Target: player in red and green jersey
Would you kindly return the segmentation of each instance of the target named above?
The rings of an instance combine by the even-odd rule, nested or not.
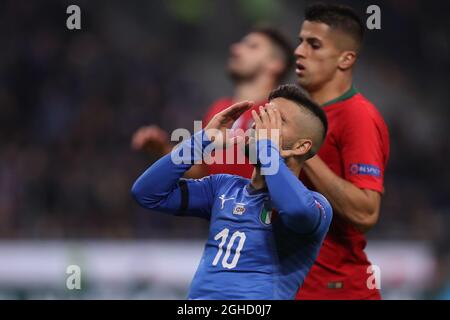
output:
[[[353,86],[352,71],[360,51],[364,30],[361,20],[351,8],[333,4],[315,4],[307,8],[304,21],[299,34],[299,44],[295,51],[298,82],[310,95],[313,100],[322,106],[328,118],[329,128],[325,142],[318,155],[306,162],[301,178],[306,184],[324,195],[331,203],[335,216],[318,257],[297,295],[297,299],[382,299],[379,290],[368,285],[370,263],[364,251],[366,241],[364,233],[375,225],[379,216],[381,197],[384,191],[383,180],[389,154],[389,139],[387,127],[377,109]]]
[[[227,64],[227,72],[233,84],[233,96],[219,99],[209,107],[203,119],[203,124],[206,125],[214,115],[222,111],[237,101],[250,100],[255,101],[255,109],[267,102],[267,96],[275,88],[291,69],[293,62],[292,51],[293,49],[286,37],[278,30],[269,26],[259,26],[254,28],[243,38],[230,46],[230,52]],[[172,150],[174,144],[170,142],[168,133],[155,125],[141,127],[137,130],[132,139],[132,145],[134,149],[139,150],[145,149],[158,156],[162,156]],[[225,164],[215,163],[208,165],[195,165],[186,173],[184,177],[198,178],[211,174],[225,173],[238,175],[243,177],[250,178],[254,168],[246,159],[244,164]],[[242,115],[232,128],[245,130],[249,129],[253,121],[250,110]],[[223,158],[222,152],[218,151],[215,156],[216,159]],[[242,151],[235,149],[235,154]]]

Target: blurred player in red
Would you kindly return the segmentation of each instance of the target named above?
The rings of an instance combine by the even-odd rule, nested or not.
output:
[[[240,41],[231,46],[227,69],[229,75],[234,85],[233,96],[219,99],[210,106],[203,120],[203,124],[207,124],[214,115],[238,101],[248,100],[255,101],[255,109],[264,104],[270,92],[285,78],[293,63],[292,48],[288,40],[277,30],[271,27],[261,26],[253,29]],[[162,129],[155,125],[141,127],[135,133],[132,139],[132,147],[136,150],[146,150],[160,157],[172,150],[174,144],[169,141],[169,134]],[[251,177],[254,167],[247,161],[243,164],[227,164],[195,165],[187,172],[186,176],[192,178],[198,178],[208,175],[220,173],[236,174],[247,178]],[[253,122],[250,109],[242,115],[236,122],[233,128],[247,130]],[[224,156],[220,151],[216,151],[214,158],[219,159]],[[240,148],[235,147],[235,152],[242,152]],[[233,159],[237,160],[236,153]]]
[[[326,140],[318,155],[306,161],[301,177],[309,186],[321,193],[329,200],[335,213],[330,229],[316,261],[297,295],[297,299],[381,299],[379,289],[366,285],[371,274],[367,272],[370,264],[364,251],[366,241],[364,233],[375,225],[379,216],[381,197],[383,193],[383,179],[389,153],[389,142],[388,131],[382,117],[373,104],[353,87],[352,72],[361,48],[364,30],[361,20],[351,8],[335,5],[315,4],[306,9],[304,21],[299,34],[299,44],[295,51],[298,82],[310,95],[313,100],[323,106],[329,122],[329,128]]]

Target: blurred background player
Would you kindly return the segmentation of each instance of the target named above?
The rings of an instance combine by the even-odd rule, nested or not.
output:
[[[215,114],[223,110],[235,102],[246,100],[256,101],[255,108],[265,103],[268,95],[287,75],[293,64],[292,53],[293,49],[288,40],[279,30],[269,26],[259,26],[254,28],[240,41],[230,46],[230,54],[227,67],[227,71],[234,86],[233,96],[219,99],[209,107],[203,120],[203,124],[207,124]],[[136,150],[144,150],[159,157],[170,152],[174,145],[170,140],[170,135],[156,124],[139,128],[132,137],[132,148]],[[233,164],[225,164],[224,153],[219,150],[215,152],[214,159],[221,159],[223,163],[214,163],[210,165],[195,165],[186,173],[186,177],[199,178],[210,174],[225,173],[234,174],[250,178],[254,167],[247,162],[243,164],[236,164],[237,153],[241,152],[240,148],[235,148]],[[249,129],[253,121],[250,110],[242,115],[236,122],[233,127],[245,130]]]
[[[355,12],[349,7],[334,5],[315,4],[306,9],[305,18],[299,34],[299,44],[295,51],[298,82],[310,95],[312,99],[323,107],[329,122],[329,131],[325,142],[318,155],[307,161],[301,178],[330,201],[335,213],[335,217],[320,252],[319,256],[298,293],[297,299],[381,299],[378,289],[369,289],[367,285],[369,261],[364,251],[366,241],[364,233],[374,226],[378,220],[381,198],[383,191],[383,179],[389,153],[389,140],[387,127],[375,106],[354,88],[352,75],[354,66],[360,51],[363,37],[364,26]]]

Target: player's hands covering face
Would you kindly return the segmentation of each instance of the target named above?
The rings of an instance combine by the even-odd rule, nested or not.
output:
[[[252,107],[254,103],[251,101],[244,101],[231,105],[231,106],[216,114],[210,121],[204,129],[207,137],[218,147],[224,147],[238,143],[237,138],[226,134],[227,129],[230,129],[235,121],[246,111]],[[239,138],[243,139],[243,137],[239,137]]]
[[[255,140],[263,140],[267,139],[272,140],[272,142],[280,151],[281,141],[281,133],[282,121],[280,111],[272,104],[269,103],[264,106],[260,106],[259,110],[259,114],[254,110],[252,110],[252,115],[255,122]]]

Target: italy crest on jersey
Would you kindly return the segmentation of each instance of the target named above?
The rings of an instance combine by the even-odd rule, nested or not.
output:
[[[267,226],[271,224],[272,223],[272,219],[273,211],[271,207],[266,203],[265,203],[262,208],[260,215],[260,220],[263,224]]]

